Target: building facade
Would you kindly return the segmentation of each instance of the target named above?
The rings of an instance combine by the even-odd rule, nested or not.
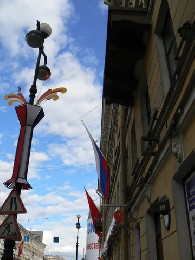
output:
[[[44,258],[44,260],[66,260],[66,258],[65,257],[50,255],[46,255]]]
[[[101,149],[108,162],[110,177],[109,205],[103,204],[102,210],[103,220],[103,234],[101,243],[102,253],[102,259],[123,260],[178,260],[195,259],[195,100],[195,7],[194,0],[150,0],[145,1],[105,0],[108,7],[108,17],[106,51],[102,105],[102,129]],[[114,213],[119,208],[124,214],[122,222],[117,222],[114,217]]]

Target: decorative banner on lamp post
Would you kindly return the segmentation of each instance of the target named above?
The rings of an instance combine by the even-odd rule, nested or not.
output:
[[[9,106],[13,105],[14,102],[18,102],[22,104],[22,105],[15,108],[21,127],[16,152],[12,177],[3,184],[9,188],[14,188],[16,182],[21,184],[22,189],[30,189],[32,188],[27,181],[27,177],[29,161],[31,144],[33,133],[34,128],[41,120],[44,116],[43,110],[40,106],[41,102],[45,100],[49,100],[53,99],[55,101],[59,99],[58,92],[63,94],[67,92],[67,88],[61,87],[60,88],[50,89],[45,92],[41,96],[37,101],[36,105],[32,105],[27,103],[25,97],[21,93],[21,88],[18,89],[20,93],[16,94],[9,94],[5,95],[4,100],[12,99],[8,103]]]
[[[30,189],[32,188],[28,182],[27,181],[27,177],[29,160],[31,144],[33,134],[33,130],[35,126],[39,123],[44,116],[44,114],[43,109],[39,106],[38,106],[27,104],[24,105],[15,107],[16,111],[16,112],[21,125],[20,133],[17,146],[15,158],[13,171],[12,178],[6,181],[4,184],[6,187],[11,188],[15,187],[16,182],[21,184],[23,189]]]

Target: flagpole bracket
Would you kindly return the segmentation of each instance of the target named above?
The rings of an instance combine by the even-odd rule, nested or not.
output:
[[[100,205],[103,207],[127,207],[127,204],[102,204],[104,205]]]

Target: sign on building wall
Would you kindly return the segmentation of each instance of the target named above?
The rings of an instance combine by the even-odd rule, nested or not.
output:
[[[99,256],[99,241],[98,243],[99,238],[98,236],[95,232],[94,227],[91,216],[89,216],[87,223],[87,233],[86,250],[86,260],[97,260]]]
[[[187,180],[185,183],[186,194],[187,202],[188,211],[189,217],[190,229],[191,239],[193,254],[195,260],[195,171]]]

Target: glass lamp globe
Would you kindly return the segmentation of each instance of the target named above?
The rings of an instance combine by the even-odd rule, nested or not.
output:
[[[39,80],[47,80],[51,75],[50,69],[45,65],[41,65],[40,67],[39,65],[37,77]]]
[[[33,30],[29,32],[26,36],[26,40],[29,46],[33,48],[38,48],[42,46],[44,41],[44,38],[42,33],[38,30]]]
[[[40,30],[43,35],[43,36],[45,39],[50,36],[52,32],[52,28],[46,23],[41,23],[40,26]]]

